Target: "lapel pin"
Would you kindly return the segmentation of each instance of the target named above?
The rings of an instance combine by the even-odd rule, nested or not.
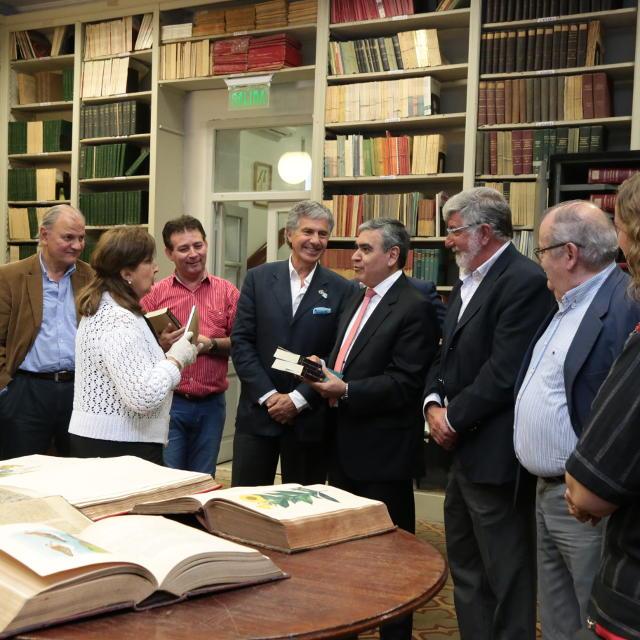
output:
[[[326,291],[322,289],[321,288],[318,292],[320,296],[327,300],[328,296],[328,295]]]

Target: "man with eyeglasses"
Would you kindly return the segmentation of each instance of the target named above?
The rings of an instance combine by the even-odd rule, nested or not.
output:
[[[446,546],[454,585],[454,597],[461,639],[466,640],[533,640],[535,636],[535,544],[533,536],[533,496],[514,502],[518,464],[513,449],[514,385],[526,348],[552,304],[541,268],[517,251],[510,241],[512,234],[511,212],[505,199],[494,189],[480,187],[464,191],[447,200],[443,212],[447,230],[446,246],[453,251],[460,270],[460,281],[452,291],[443,330],[443,341],[439,355],[428,374],[423,411],[432,437],[440,446],[454,452],[445,501]]]
[[[516,454],[523,467],[537,478],[536,499],[538,586],[543,637],[564,640],[591,636],[586,627],[587,607],[593,581],[599,566],[604,523],[581,523],[569,514],[565,501],[565,463],[573,451],[589,417],[592,403],[614,360],[620,353],[627,338],[640,319],[640,306],[626,295],[629,278],[614,262],[618,248],[615,229],[609,217],[592,203],[576,200],[557,205],[547,211],[540,227],[539,238],[540,246],[535,253],[547,275],[549,289],[554,293],[557,303],[537,333],[526,355],[516,387],[514,442]]]

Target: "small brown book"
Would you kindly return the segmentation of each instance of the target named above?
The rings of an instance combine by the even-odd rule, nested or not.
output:
[[[174,326],[174,330],[180,329],[182,325],[168,307],[164,307],[147,313],[145,317],[148,321],[157,337],[159,338],[161,333],[171,324]]]

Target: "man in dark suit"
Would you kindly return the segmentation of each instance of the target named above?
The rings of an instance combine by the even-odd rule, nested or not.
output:
[[[565,500],[565,465],[589,419],[592,403],[608,372],[640,318],[640,305],[626,294],[630,278],[614,262],[618,247],[614,226],[608,216],[591,203],[579,200],[559,204],[547,212],[540,226],[538,256],[557,302],[536,335],[525,357],[516,386],[514,441],[516,455],[525,469],[537,477],[536,506],[538,561],[538,587],[543,637],[558,640],[573,640],[577,637],[590,637],[586,627],[587,607],[594,579],[600,563],[604,521],[595,524],[579,522],[568,512]]]
[[[453,461],[445,498],[445,522],[448,557],[454,584],[454,596],[461,638],[468,640],[512,639],[525,640],[535,638],[535,555],[533,519],[533,496],[514,502],[517,463],[513,447],[513,387],[527,346],[552,304],[542,269],[520,254],[510,242],[512,234],[511,212],[504,198],[495,190],[481,187],[464,191],[449,199],[443,211],[447,229],[446,247],[453,249],[462,277],[452,292],[445,321],[441,351],[427,378],[424,409],[431,435],[440,446],[453,451]]]
[[[361,496],[380,500],[385,503],[395,524],[411,533],[416,529],[412,479],[414,451],[421,438],[422,421],[419,410],[421,388],[427,368],[436,351],[439,332],[434,308],[402,273],[409,249],[409,236],[402,222],[389,219],[373,219],[361,225],[352,259],[357,279],[366,286],[346,309],[339,326],[337,341],[327,361],[329,367],[341,373],[341,378],[325,369],[327,380],[312,386],[336,408],[328,418],[333,429],[332,458],[329,474],[329,483]],[[411,615],[381,628],[382,638],[411,638]]]
[[[283,481],[309,484],[325,482],[327,469],[325,424],[324,419],[325,403],[308,385],[289,374],[271,369],[275,350],[279,346],[302,355],[317,354],[325,358],[335,341],[339,315],[347,296],[354,291],[354,285],[319,264],[333,226],[332,212],[316,202],[304,201],[291,208],[286,226],[286,237],[292,253],[288,260],[262,265],[248,272],[242,288],[231,338],[233,363],[241,383],[241,393],[237,411],[232,470],[232,484],[252,486],[273,484],[279,456]]]

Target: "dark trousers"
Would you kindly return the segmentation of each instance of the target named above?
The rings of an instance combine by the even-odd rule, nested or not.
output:
[[[74,386],[73,382],[58,382],[34,378],[17,373],[14,379],[0,396],[0,458],[8,459],[27,455],[48,453],[53,442],[57,455],[69,456],[68,428],[72,410]]]
[[[297,439],[293,426],[280,436],[264,436],[239,432],[235,433],[233,447],[232,478],[232,486],[251,486],[270,485],[274,483],[278,460],[280,457],[282,483],[298,483],[304,485],[326,483],[327,467],[326,446],[324,442],[301,442]]]
[[[454,460],[445,496],[445,522],[447,554],[454,585],[454,598],[461,640],[533,640],[535,636],[536,562],[534,501],[521,500],[514,504],[514,484],[492,485],[469,482],[458,463]]]
[[[336,460],[332,460],[329,475],[329,484],[360,496],[381,501],[386,505],[392,520],[397,526],[411,533],[415,533],[415,505],[413,491],[413,482],[411,478],[389,482],[367,482],[354,480],[347,475]],[[410,640],[412,636],[412,626],[413,618],[410,614],[380,626],[380,636],[382,640]]]
[[[163,446],[161,443],[143,442],[126,442],[96,439],[70,434],[70,446],[71,456],[80,458],[103,457],[114,457],[128,455],[135,456],[148,461],[159,465],[163,465]]]

